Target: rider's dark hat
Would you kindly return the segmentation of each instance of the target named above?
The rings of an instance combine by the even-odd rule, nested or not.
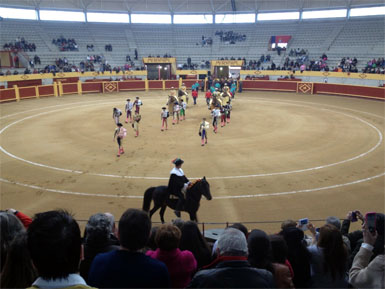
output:
[[[178,166],[184,163],[184,161],[182,159],[178,158],[175,159],[171,162],[176,165],[177,166]]]

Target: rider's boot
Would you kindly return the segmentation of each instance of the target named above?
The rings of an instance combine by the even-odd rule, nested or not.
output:
[[[183,210],[183,204],[184,200],[183,198],[179,198],[179,199],[174,212],[177,217],[180,218],[181,216],[180,211]]]

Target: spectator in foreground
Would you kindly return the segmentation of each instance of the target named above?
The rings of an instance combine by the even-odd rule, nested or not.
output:
[[[365,223],[363,226],[363,242],[358,253],[354,257],[352,268],[350,269],[349,276],[349,283],[356,288],[385,288],[385,257],[384,253],[377,255],[371,262],[370,259],[373,253],[374,246],[378,237],[378,231],[376,230],[374,234],[370,233]]]
[[[311,279],[310,272],[310,254],[305,244],[304,239],[304,233],[301,229],[294,227],[291,225],[285,227],[280,234],[285,240],[288,247],[288,260],[290,263],[294,272],[294,276],[293,281],[295,288],[309,288]]]
[[[7,257],[1,273],[0,284],[0,288],[27,288],[33,283],[37,276],[37,274],[31,260],[27,245],[27,232],[20,232],[15,238],[12,242],[7,254]]]
[[[271,260],[272,251],[271,248],[270,240],[267,234],[263,230],[253,229],[247,238],[248,244],[248,248],[249,252],[248,259],[249,263],[255,268],[264,269],[274,274],[274,269]]]
[[[117,250],[101,254],[95,257],[90,269],[88,277],[91,285],[101,288],[165,288],[169,287],[169,276],[167,268],[165,264],[149,257],[139,251],[147,244],[151,228],[151,222],[147,213],[143,211],[135,209],[127,209],[120,218],[118,229],[118,238],[120,242],[120,250]]]
[[[317,245],[310,246],[308,249],[311,255],[311,269],[312,282],[311,286],[314,288],[347,288],[348,284],[346,277],[348,253],[346,246],[343,242],[342,235],[338,228],[331,224],[327,224],[321,227]]]
[[[349,257],[349,269],[353,262],[354,257],[359,251],[361,247],[363,240],[363,234],[362,230],[359,230],[349,233],[349,228],[352,217],[352,212],[349,212],[346,220],[344,220],[342,227],[342,233],[346,235],[349,239],[351,244],[351,253]],[[372,258],[374,258],[380,254],[384,254],[384,230],[385,226],[384,224],[385,216],[381,213],[376,213],[376,228],[378,236],[374,245]],[[357,217],[359,219],[364,223],[364,216],[359,212],[361,211],[356,211]]]
[[[84,258],[81,262],[80,267],[80,275],[84,278],[87,283],[88,279],[88,273],[91,266],[93,260],[97,254],[102,253],[109,252],[114,250],[118,250],[120,247],[116,245],[115,240],[111,238],[112,234],[113,227],[113,223],[110,217],[102,213],[98,213],[91,216],[86,225],[84,236]]]
[[[292,268],[287,258],[288,252],[288,248],[286,243],[282,236],[278,235],[270,235],[270,242],[272,250],[272,260],[274,268],[274,277],[277,288],[294,288],[293,277],[294,276]]]
[[[206,240],[202,235],[196,223],[192,221],[188,221],[183,224],[181,231],[181,239],[178,247],[182,250],[188,250],[192,252],[197,262],[197,269],[201,268],[206,265],[208,265],[211,261],[211,252],[208,245]]]
[[[181,251],[178,247],[181,236],[181,232],[180,229],[173,225],[169,224],[165,224],[160,226],[155,235],[155,242],[158,248],[154,251],[147,251],[146,255],[165,263],[168,269],[170,275],[171,287],[174,288],[185,288],[190,283],[191,279],[197,268],[197,263],[193,254],[187,250]]]
[[[66,211],[50,211],[42,213],[36,214],[31,224],[28,229],[28,246],[33,263],[37,270],[39,276],[33,284],[31,288],[63,288],[67,287],[82,288],[90,288],[81,276],[77,274],[82,253],[80,228],[76,221]]]
[[[199,271],[195,276],[187,288],[274,288],[274,283],[272,274],[266,270],[253,268],[250,265],[247,260],[248,251],[246,238],[242,232],[233,228],[227,228],[221,235],[218,240],[217,250],[219,262],[215,268]]]
[[[1,259],[0,268],[0,272],[1,272],[5,263],[8,251],[10,249],[12,241],[21,233],[25,232],[25,229],[19,219],[12,213],[1,211],[0,214],[0,230],[1,234],[0,243],[0,255]]]

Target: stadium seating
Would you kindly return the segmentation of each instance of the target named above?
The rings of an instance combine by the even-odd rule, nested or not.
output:
[[[168,54],[177,58],[177,64],[183,64],[187,62],[187,58],[191,57],[193,63],[200,64],[202,60],[211,60],[226,57],[245,57],[247,61],[259,59],[262,54],[271,54],[272,60],[278,65],[282,64],[286,54],[279,56],[274,52],[267,49],[270,37],[276,35],[291,35],[292,39],[287,48],[301,48],[308,49],[310,59],[318,59],[324,52],[328,55],[330,68],[334,66],[344,57],[358,57],[358,70],[365,68],[366,62],[373,58],[384,57],[384,18],[365,18],[350,20],[330,20],[326,21],[314,20],[305,20],[301,22],[263,22],[255,24],[188,25],[122,24],[70,23],[15,20],[4,20],[0,22],[2,34],[0,42],[1,47],[6,43],[15,41],[15,37],[24,37],[27,41],[36,43],[36,53],[30,52],[28,56],[39,55],[41,62],[38,68],[54,63],[55,59],[66,57],[70,63],[78,64],[90,54],[103,54],[108,62],[112,67],[125,65],[125,56],[129,54],[134,61],[134,50],[138,49],[139,57],[135,62],[136,67],[142,65],[141,57],[154,56]],[[79,46],[79,51],[59,52],[58,47],[52,44],[52,39],[60,37],[69,38],[74,38]],[[246,36],[246,41],[242,41],[232,44],[221,42],[215,34],[218,30],[235,32]],[[213,38],[213,44],[202,46],[201,42],[202,36]],[[113,52],[106,52],[104,48],[106,44],[112,44]],[[89,43],[94,45],[94,52],[89,52],[86,47]],[[266,63],[264,68],[271,64]]]

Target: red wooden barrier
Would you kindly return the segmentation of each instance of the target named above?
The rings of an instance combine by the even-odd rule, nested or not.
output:
[[[254,80],[244,80],[242,84],[243,91],[244,90],[262,90],[283,91],[291,91],[295,92],[297,89],[297,82],[291,81],[287,82],[283,81],[274,81]]]
[[[86,83],[82,83],[82,92],[85,93],[102,93],[102,84],[101,82],[97,83],[90,82]]]
[[[167,89],[171,89],[171,87],[175,87],[173,88],[177,89],[179,88],[179,81],[177,80],[165,80],[165,88]]]
[[[42,96],[54,96],[54,86],[52,85],[47,85],[43,86],[39,86],[38,88],[39,90],[39,94],[42,98]]]
[[[319,83],[314,83],[314,94],[326,94],[341,95],[361,97],[366,97],[380,99],[385,99],[385,88],[379,87],[360,86],[350,85],[333,84]]]
[[[63,88],[63,94],[77,94],[78,92],[77,83],[73,84],[73,83],[69,84],[62,84]]]
[[[27,98],[36,97],[36,93],[35,86],[31,87],[20,87],[19,89],[20,99],[25,98]]]
[[[128,81],[124,81],[118,82],[119,90],[120,91],[140,90],[145,90],[145,81],[141,80],[130,80]]]
[[[14,89],[12,88],[13,89],[8,89],[0,90],[0,101],[11,100],[16,100],[16,94]]]
[[[149,85],[149,89],[162,89],[163,87],[163,81],[161,80],[149,80],[148,83]]]

